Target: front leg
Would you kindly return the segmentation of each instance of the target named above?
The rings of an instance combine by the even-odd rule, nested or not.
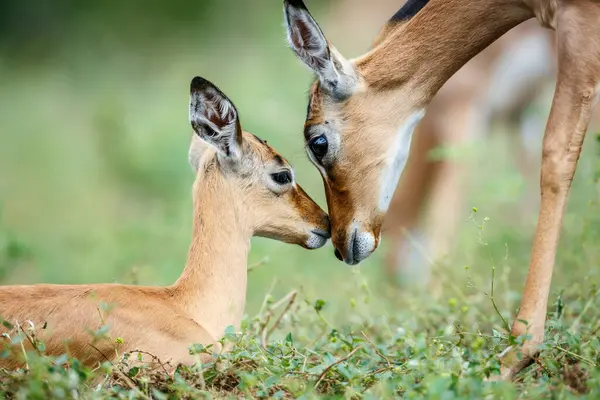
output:
[[[532,362],[543,340],[548,298],[560,231],[569,189],[575,172],[592,111],[600,89],[600,3],[589,1],[562,1],[557,12],[558,68],[557,83],[551,111],[544,136],[541,175],[541,203],[529,269],[519,311],[511,331],[511,336],[530,335],[521,348],[510,348],[501,355],[501,379],[509,379]]]

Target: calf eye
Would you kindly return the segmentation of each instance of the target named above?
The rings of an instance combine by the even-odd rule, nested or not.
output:
[[[282,171],[277,173],[271,174],[272,179],[278,184],[280,185],[284,185],[288,184],[292,182],[292,176],[290,172],[291,171]]]
[[[316,158],[320,160],[326,155],[328,148],[328,143],[327,138],[323,135],[321,135],[312,139],[309,143],[309,147]]]

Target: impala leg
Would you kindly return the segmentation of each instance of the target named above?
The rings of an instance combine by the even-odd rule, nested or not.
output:
[[[541,177],[541,203],[529,269],[519,311],[511,331],[512,336],[527,334],[529,338],[522,347],[507,349],[501,357],[501,378],[510,379],[518,372],[531,363],[544,339],[544,326],[551,280],[562,221],[568,193],[575,171],[594,104],[598,97],[600,76],[600,4],[589,1],[562,1],[557,14],[558,78],[551,111],[544,136],[543,145]]]

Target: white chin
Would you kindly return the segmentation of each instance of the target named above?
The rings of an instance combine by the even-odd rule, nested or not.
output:
[[[322,247],[326,244],[327,240],[327,239],[321,236],[315,234],[311,234],[310,238],[308,239],[306,243],[306,247],[310,249],[316,249]]]

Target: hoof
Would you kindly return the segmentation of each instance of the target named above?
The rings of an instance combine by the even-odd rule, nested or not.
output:
[[[516,348],[513,346],[509,346],[498,355],[501,362],[501,369],[499,375],[490,376],[486,381],[511,381],[515,376],[517,374],[525,368],[532,364],[539,351],[534,346],[533,351],[528,350],[528,348]]]

